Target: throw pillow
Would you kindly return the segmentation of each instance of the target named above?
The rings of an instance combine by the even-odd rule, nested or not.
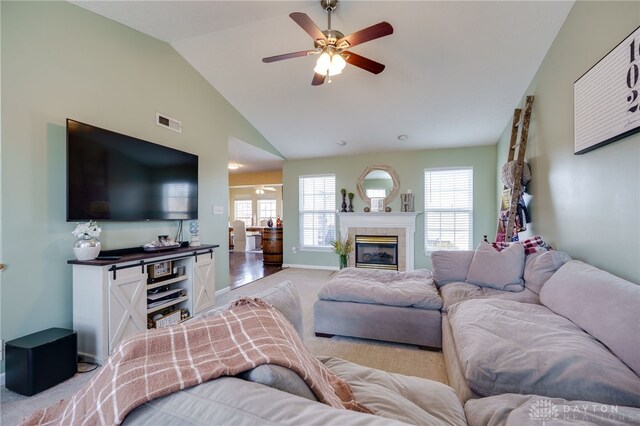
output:
[[[524,248],[523,244],[513,244],[499,252],[494,249],[491,244],[482,241],[474,254],[467,276],[466,281],[479,286],[492,288],[500,290],[517,292],[523,290],[523,273],[525,257]]]
[[[437,287],[440,287],[445,284],[453,282],[460,282],[465,281],[471,261],[474,255],[474,251],[446,251],[442,250],[431,253],[431,258],[433,270],[432,274]]]
[[[542,287],[549,278],[563,265],[572,258],[564,252],[552,250],[552,251],[534,253],[527,256],[523,275],[525,286],[537,294],[540,294]]]
[[[270,364],[263,364],[259,366],[239,374],[237,377],[249,381],[257,383],[314,401],[318,401],[315,395],[311,390],[303,379],[294,371],[278,365]]]

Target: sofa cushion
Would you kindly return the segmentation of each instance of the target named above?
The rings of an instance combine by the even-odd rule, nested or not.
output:
[[[355,268],[345,268],[338,273],[317,291],[319,299],[346,302],[352,302],[417,308],[433,310],[439,310],[442,306],[442,301],[435,286],[430,272],[426,270],[416,270],[408,272],[401,272]]]
[[[525,257],[524,248],[521,244],[513,244],[499,252],[494,249],[488,242],[481,242],[474,254],[465,281],[480,286],[494,288],[499,290],[512,291],[522,291],[523,287],[523,273]]]
[[[314,401],[318,401],[315,395],[303,379],[293,370],[274,364],[263,364],[238,375],[237,377],[253,382],[258,383]]]
[[[442,250],[431,253],[431,257],[433,270],[432,272],[437,288],[445,284],[453,282],[465,281],[468,273],[469,268],[475,252],[473,251],[447,251]]]
[[[553,251],[539,252],[532,254],[526,256],[523,278],[525,287],[538,294],[544,284],[562,265],[572,259],[569,255],[561,251]]]
[[[576,400],[587,400],[601,403],[640,407],[640,378],[601,343],[564,317],[556,314],[544,306],[497,299],[477,299],[461,302],[452,306],[447,314],[452,330],[461,365],[470,388],[480,395],[489,396],[505,393],[534,394]]]
[[[572,260],[563,265],[544,285],[540,294],[541,302],[551,310],[567,318],[606,345],[613,353],[630,367],[636,374],[640,375],[640,322],[639,318],[640,296],[640,285],[634,284],[588,264],[576,260]]]
[[[447,312],[450,306],[465,300],[491,298],[512,300],[524,303],[540,304],[539,297],[537,294],[527,288],[520,292],[513,292],[498,290],[486,287],[480,287],[473,284],[462,282],[453,282],[441,287],[440,291],[443,302],[443,312]]]
[[[357,401],[368,407],[376,414],[380,415],[412,425],[445,425],[449,426],[458,425],[466,425],[463,408],[454,390],[450,387],[442,383],[430,380],[382,371],[362,366],[333,357],[321,357],[320,361],[334,373],[349,383],[353,391]],[[330,424],[338,424],[336,421]]]

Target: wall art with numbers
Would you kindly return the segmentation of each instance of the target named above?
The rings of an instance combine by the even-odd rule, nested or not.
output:
[[[639,27],[612,50],[574,83],[574,154],[582,154],[623,138],[640,131],[640,27]]]

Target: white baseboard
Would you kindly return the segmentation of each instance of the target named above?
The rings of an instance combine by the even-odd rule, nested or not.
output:
[[[219,296],[224,294],[230,291],[230,287],[228,286],[219,290],[216,290],[215,295],[215,296]]]
[[[338,267],[328,266],[310,265],[290,264],[283,264],[283,268],[287,267],[290,268],[310,269],[329,270],[336,271],[340,269]]]

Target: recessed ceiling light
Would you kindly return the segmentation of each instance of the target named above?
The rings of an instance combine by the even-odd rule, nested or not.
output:
[[[239,164],[234,162],[230,162],[229,164],[228,162],[228,169],[231,170],[235,170],[240,168],[242,166]]]
[[[348,143],[347,142],[343,140],[340,140],[336,142],[337,144],[341,146],[344,146]]]
[[[404,141],[408,139],[408,136],[403,134],[402,134],[397,137],[399,141]]]

